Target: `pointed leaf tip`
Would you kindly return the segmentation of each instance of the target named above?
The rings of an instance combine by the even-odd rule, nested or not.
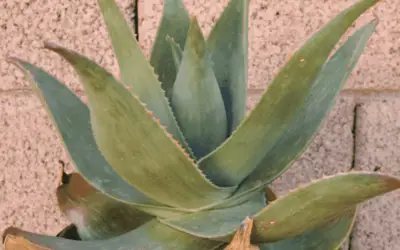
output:
[[[291,58],[272,81],[257,105],[236,130],[220,147],[199,161],[200,169],[215,183],[221,186],[240,183],[251,174],[264,159],[271,152],[290,129],[297,132],[296,137],[302,134],[290,127],[294,122],[305,103],[309,100],[320,100],[313,96],[309,97],[315,86],[316,80],[336,44],[359,16],[365,12],[377,2],[373,0],[362,0],[340,13],[309,39]],[[307,122],[314,120],[314,113],[307,118]],[[214,65],[225,65],[222,63],[216,63]],[[217,72],[224,72],[221,70],[213,70]],[[271,166],[268,161],[266,165]],[[234,72],[236,73],[238,66]]]
[[[213,71],[211,57],[207,47],[207,44],[196,18],[192,18],[186,42],[177,76],[172,91],[171,103],[178,122],[184,135],[196,157],[200,158],[207,154],[216,148],[226,139],[227,133],[227,122],[225,109],[220,89],[219,89],[217,80]]]
[[[235,187],[221,188],[215,185],[203,176],[197,167],[182,151],[181,147],[177,147],[174,142],[161,127],[164,123],[157,122],[160,117],[153,118],[148,115],[147,110],[138,99],[107,71],[91,60],[72,51],[56,46],[51,46],[52,50],[68,60],[80,77],[89,101],[91,124],[97,145],[107,161],[124,180],[154,200],[180,209],[195,209],[212,204],[231,195]],[[133,169],[132,162],[139,162]],[[184,178],[191,175],[192,179]],[[153,154],[149,155],[150,150]],[[183,185],[187,188],[182,189]]]
[[[328,221],[342,216],[348,211],[355,208],[361,203],[373,198],[395,190],[400,188],[400,179],[393,176],[375,173],[351,172],[321,179],[294,190],[293,191],[271,203],[255,216],[255,224],[253,234],[253,240],[256,242],[272,242],[295,236],[320,226]],[[284,209],[290,207],[290,210]]]
[[[155,70],[160,77],[161,85],[165,91],[165,95],[170,98],[178,69],[174,65],[174,59],[168,43],[165,38],[168,36],[172,37],[177,44],[182,48],[184,47],[186,40],[187,33],[190,23],[190,18],[189,14],[181,0],[165,0],[163,15],[157,33],[153,48],[152,49],[150,61],[151,65],[153,65]]]
[[[213,27],[208,38],[208,43],[213,63],[213,68],[222,93],[226,110],[228,122],[228,131],[230,135],[242,121],[245,116],[246,110],[246,106],[248,66],[248,30],[249,0],[231,0]]]

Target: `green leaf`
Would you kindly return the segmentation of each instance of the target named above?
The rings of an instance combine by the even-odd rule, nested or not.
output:
[[[323,68],[318,76],[305,101],[295,118],[289,125],[287,130],[281,137],[277,143],[265,156],[255,170],[244,182],[241,186],[239,193],[245,190],[252,189],[261,182],[265,185],[269,184],[291,166],[291,162],[295,160],[307,147],[326,116],[333,106],[336,98],[339,94],[341,89],[357,63],[363,51],[368,40],[376,28],[377,22],[373,21],[356,31],[338,50]]]
[[[120,236],[105,240],[83,241],[77,241],[49,236],[35,234],[12,228],[7,230],[5,234],[6,235],[5,248],[7,250],[8,240],[18,237],[24,237],[19,240],[25,239],[24,238],[34,244],[49,248],[52,250],[75,250],[79,249],[92,250],[142,250],[146,249],[153,250],[212,250],[218,248],[222,243],[208,240],[191,236],[173,229],[155,220],[153,220],[135,230]],[[8,250],[13,250],[14,248]]]
[[[256,193],[246,201],[241,204],[223,209],[217,209],[207,210],[181,216],[174,218],[160,220],[164,223],[172,227],[192,235],[198,237],[216,240],[221,240],[225,238],[238,228],[246,217],[251,217],[259,212],[263,208],[266,206],[266,200],[263,192]]]
[[[277,241],[296,236],[303,233],[323,225],[328,221],[341,217],[344,212],[355,209],[357,205],[377,196],[387,193],[400,188],[400,179],[387,175],[375,173],[354,173],[341,174],[322,179],[295,190],[271,203],[255,216],[255,222],[253,232],[253,238],[254,242],[264,243]]]
[[[170,46],[172,53],[173,58],[176,71],[177,70],[178,70],[180,66],[183,54],[183,52],[180,46],[176,43],[174,39],[168,36],[167,35],[167,40],[170,45]]]
[[[65,183],[57,188],[57,193],[58,203],[61,210],[75,225],[81,239],[83,240],[106,239],[124,234],[138,227],[151,220],[152,216],[146,214],[131,205],[125,204],[110,198],[94,188],[87,183],[82,176],[77,173],[73,173],[69,175],[63,174]]]
[[[292,249],[301,250],[334,250],[338,249],[343,243],[350,233],[354,223],[356,210],[355,209],[347,212],[341,217],[329,222],[322,226],[299,235],[292,238],[282,240],[275,243],[266,244],[260,245],[260,250],[294,250]]]
[[[88,182],[91,185],[108,196],[125,203],[134,204],[137,208],[159,217],[167,217],[181,215],[182,212],[173,208],[163,207],[158,203],[150,199],[141,192],[124,181],[107,162],[98,148],[94,138],[90,123],[90,117],[89,110],[85,104],[70,90],[63,84],[59,82],[56,78],[39,68],[25,61],[15,58],[9,58],[9,61],[17,66],[25,75],[32,85],[33,89],[48,112],[58,130],[64,144],[76,168]]]
[[[54,44],[46,44],[46,47],[64,57],[74,68],[80,77],[89,101],[89,106],[91,110],[91,123],[97,144],[105,158],[119,175],[130,184],[154,200],[176,208],[194,210],[217,202],[231,195],[236,187],[224,188],[219,188],[204,177],[195,164],[182,149],[152,116],[150,111],[108,72],[87,58]]]
[[[333,48],[345,32],[359,16],[379,0],[363,0],[343,12],[330,22],[308,41],[300,50],[295,53],[288,63],[284,66],[270,85],[258,104],[252,112],[228,140],[212,153],[200,160],[199,164],[204,173],[216,184],[222,186],[229,186],[238,184],[251,173],[276,144],[285,132],[287,131],[306,100],[315,82],[317,76]]]
[[[174,117],[172,111],[158,80],[145,56],[142,51],[138,43],[132,35],[131,29],[119,9],[114,0],[98,0],[101,11],[110,36],[120,69],[122,80],[129,88],[142,102],[146,103],[148,109],[152,111],[157,119],[160,119],[161,124],[167,127],[167,129],[180,143],[183,146],[191,153]]]
[[[176,81],[173,87],[171,102],[175,115],[184,135],[197,158],[201,158],[219,146],[227,138],[227,123],[225,109],[220,90],[212,68],[212,62],[203,35],[196,19],[193,19],[188,32],[188,36]]]
[[[151,55],[150,62],[159,76],[163,88],[166,92],[167,97],[171,97],[172,88],[176,78],[177,70],[174,66],[174,58],[167,40],[168,36],[174,39],[175,42],[182,48],[184,47],[188,30],[190,25],[190,20],[189,15],[181,0],[165,0],[163,15],[157,33]]]
[[[214,64],[214,71],[223,95],[228,121],[228,132],[231,134],[242,121],[246,113],[248,61],[248,24],[249,0],[231,0],[218,20],[212,30],[208,39],[208,43]]]

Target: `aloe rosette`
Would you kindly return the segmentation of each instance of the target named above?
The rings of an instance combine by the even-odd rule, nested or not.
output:
[[[10,227],[5,233],[5,249],[51,249],[55,250],[90,249],[119,250],[148,249],[167,250],[254,249],[275,250],[298,249],[338,249],[352,228],[358,205],[367,200],[394,190],[400,187],[400,180],[393,176],[377,173],[349,172],[323,178],[296,189],[281,197],[276,197],[268,186],[291,166],[292,162],[305,150],[332,107],[336,98],[362,53],[377,24],[374,20],[358,29],[334,52],[334,47],[359,16],[376,4],[379,0],[362,0],[340,13],[309,39],[288,61],[271,82],[256,107],[246,117],[249,0],[231,0],[206,39],[203,34],[195,17],[190,17],[181,0],[165,0],[164,11],[149,62],[143,53],[131,29],[113,0],[98,0],[120,68],[121,80],[117,79],[103,68],[88,58],[54,43],[45,42],[45,47],[61,56],[73,67],[79,76],[88,100],[88,106],[61,82],[37,66],[16,58],[8,59],[23,71],[54,122],[78,172],[68,174],[63,171],[57,193],[59,208],[73,223],[56,236],[44,236]]]

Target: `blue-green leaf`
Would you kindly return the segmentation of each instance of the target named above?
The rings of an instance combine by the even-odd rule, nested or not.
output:
[[[22,70],[32,85],[32,87],[51,117],[72,160],[76,168],[83,176],[89,184],[110,197],[125,203],[129,203],[151,214],[162,217],[167,217],[182,214],[180,211],[172,208],[163,207],[158,203],[144,195],[144,194],[124,181],[107,162],[98,148],[94,138],[90,123],[90,115],[89,110],[85,104],[70,90],[63,84],[59,82],[56,78],[39,68],[27,62],[14,58],[9,60]]]
[[[189,15],[181,0],[165,0],[163,15],[158,30],[151,55],[150,62],[159,76],[162,83],[162,86],[166,93],[167,97],[170,97],[173,85],[175,81],[178,69],[174,67],[174,58],[167,40],[168,36],[174,39],[175,42],[182,48],[184,47],[188,30],[189,29],[190,21]]]
[[[274,242],[296,236],[324,225],[329,221],[339,218],[346,212],[354,209],[361,203],[373,198],[398,189],[400,188],[400,179],[389,175],[374,173],[353,172],[324,178],[297,189],[277,199],[254,216],[254,225],[252,237],[253,241],[259,243],[263,243]]]
[[[272,82],[256,107],[235,132],[217,149],[199,162],[200,167],[213,182],[221,186],[231,186],[242,182],[258,165],[273,148],[290,127],[306,101],[315,83],[316,78],[332,50],[341,37],[357,18],[379,0],[363,0],[344,11],[326,25],[303,46],[300,50],[296,52],[287,64],[281,70]]]
[[[42,235],[27,232],[13,228],[8,229],[5,233],[5,247],[9,249],[22,249],[43,250],[44,247],[54,250],[130,250],[189,250],[213,250],[219,247],[222,243],[218,242],[191,236],[163,224],[155,220],[153,220],[135,230],[120,236],[105,240],[82,241],[78,241]],[[30,246],[32,248],[21,248]]]
[[[263,208],[266,206],[266,201],[264,192],[258,192],[253,194],[248,200],[234,206],[221,209],[214,209],[202,211],[173,218],[160,220],[164,223],[174,228],[198,237],[219,240],[223,240],[238,228],[246,217],[251,217],[258,213]]]
[[[172,136],[165,131],[158,121],[154,119],[150,111],[107,71],[89,59],[76,53],[53,44],[46,44],[47,48],[57,53],[68,61],[74,68],[80,77],[89,101],[92,127],[97,145],[107,161],[124,180],[151,198],[159,202],[179,209],[194,210],[220,201],[231,195],[236,187],[222,188],[216,186],[205,178],[193,161],[178,143],[172,139]]]
[[[104,18],[119,66],[123,83],[128,86],[131,91],[143,102],[147,105],[147,109],[153,112],[155,117],[160,120],[161,124],[167,127],[167,129],[182,146],[191,154],[191,152],[183,136],[173,115],[171,108],[158,80],[138,43],[133,36],[130,28],[119,9],[114,0],[98,0],[99,5]],[[170,51],[166,41],[165,51]],[[171,56],[170,60],[170,64],[174,63]],[[177,1],[172,1],[170,4]]]
[[[231,0],[220,17],[217,21],[211,32],[207,42],[209,46],[212,57],[214,71],[222,93],[226,110],[228,122],[228,133],[231,134],[242,121],[246,113],[248,62],[248,26],[249,0]]]
[[[354,223],[356,210],[352,209],[339,218],[329,222],[322,226],[299,235],[292,238],[285,239],[274,243],[264,244],[260,245],[260,250],[329,250],[337,250],[342,245],[345,240],[349,235]]]
[[[277,143],[265,156],[255,170],[244,182],[241,187],[241,191],[249,189],[261,182],[266,186],[291,166],[291,162],[304,151],[307,147],[326,116],[333,106],[336,98],[339,94],[342,87],[354,68],[364,50],[366,44],[376,28],[377,22],[373,21],[356,31],[338,50],[323,68],[318,76],[315,83],[301,108],[296,115],[295,119],[290,123],[287,130],[281,137]]]
[[[188,36],[178,74],[173,88],[171,101],[175,115],[183,133],[196,157],[200,158],[209,153],[220,145],[227,138],[227,122],[225,109],[220,90],[212,68],[212,64],[205,40],[196,19],[193,19],[188,32]]]

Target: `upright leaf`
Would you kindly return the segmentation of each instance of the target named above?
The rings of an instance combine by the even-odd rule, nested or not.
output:
[[[58,203],[61,210],[75,225],[81,239],[85,240],[106,239],[118,236],[126,233],[134,229],[151,220],[152,217],[135,208],[134,206],[122,203],[106,196],[91,186],[77,173],[73,173],[69,175],[64,174],[64,183],[57,188],[57,193]]]
[[[122,80],[130,89],[142,102],[146,103],[148,109],[152,111],[157,119],[160,119],[161,124],[167,127],[168,130],[182,146],[186,147],[187,151],[191,153],[173,115],[172,111],[158,80],[145,56],[142,51],[138,43],[132,35],[132,32],[129,26],[114,0],[98,0],[108,31],[120,69]]]
[[[160,206],[160,204],[149,198],[141,192],[123,180],[107,162],[98,148],[94,138],[90,123],[90,117],[89,110],[85,104],[70,90],[51,75],[39,68],[24,61],[14,58],[8,59],[22,70],[28,79],[32,83],[32,87],[48,112],[58,130],[62,140],[76,168],[88,182],[91,185],[108,196],[125,203],[128,203],[148,213],[161,217],[168,217],[182,214],[181,211],[171,208]]]
[[[306,186],[293,191],[271,203],[255,216],[255,226],[253,232],[253,238],[254,242],[264,243],[277,241],[293,237],[326,224],[326,222],[340,217],[348,211],[355,209],[358,204],[375,197],[400,188],[400,179],[386,175],[374,173],[354,173],[342,174],[322,179],[312,183]]]
[[[289,238],[273,243],[259,245],[261,250],[294,250],[292,249],[301,250],[337,250],[343,243],[350,233],[355,219],[355,214],[356,210],[350,210],[341,217],[333,220],[318,228],[311,230],[299,235],[292,238]]]
[[[80,77],[89,101],[89,105],[91,109],[91,122],[96,141],[105,158],[119,175],[130,184],[154,200],[179,209],[195,209],[215,203],[231,195],[236,187],[224,188],[219,188],[204,177],[193,161],[162,127],[158,121],[154,119],[150,111],[108,72],[87,58],[54,44],[47,44],[46,47],[64,57],[74,68]]]
[[[291,166],[291,162],[295,160],[307,147],[328,113],[334,105],[334,102],[344,84],[354,68],[362,53],[368,40],[376,28],[377,22],[373,21],[356,31],[338,50],[322,69],[308,95],[305,102],[300,108],[295,118],[289,125],[286,131],[281,137],[277,143],[265,156],[255,170],[244,182],[241,187],[241,191],[250,189],[255,185],[261,182],[265,185],[269,184]]]
[[[13,250],[16,248],[11,248],[14,244],[35,246],[38,248],[27,248],[30,250],[75,250],[79,249],[90,250],[142,250],[146,249],[157,250],[212,250],[217,248],[222,244],[218,242],[191,236],[173,229],[168,226],[164,225],[156,220],[153,220],[140,227],[137,229],[123,235],[105,240],[81,241],[77,241],[31,233],[16,229],[8,229],[5,234],[5,250]]]
[[[296,52],[290,60],[282,69],[271,83],[257,106],[241,125],[224,144],[199,162],[200,167],[213,182],[221,186],[230,186],[238,184],[251,173],[276,144],[289,127],[306,101],[309,94],[321,69],[333,48],[345,32],[359,16],[379,0],[363,0],[344,11],[331,21],[309,40],[300,50]]]
[[[188,36],[178,74],[173,88],[171,101],[175,115],[184,135],[188,142],[196,157],[200,158],[209,153],[220,145],[227,138],[227,122],[225,109],[220,90],[212,68],[212,64],[205,40],[196,19],[193,19],[188,33]]]
[[[177,70],[178,70],[180,66],[182,58],[183,52],[180,46],[175,41],[172,37],[167,37],[167,41],[169,42],[172,53],[173,58],[176,71]]]
[[[224,100],[228,122],[228,132],[231,134],[242,121],[246,112],[246,103],[248,64],[248,24],[249,0],[231,0],[218,20],[212,30],[208,39],[208,43],[212,57],[215,75],[218,81]]]
[[[174,67],[173,55],[171,52],[167,39],[168,36],[174,39],[179,46],[183,48],[185,44],[186,38],[190,23],[189,15],[182,2],[182,0],[164,0],[164,9],[162,18],[158,30],[151,55],[150,62],[159,76],[162,86],[166,93],[167,97],[170,97],[172,89],[178,69]]]

